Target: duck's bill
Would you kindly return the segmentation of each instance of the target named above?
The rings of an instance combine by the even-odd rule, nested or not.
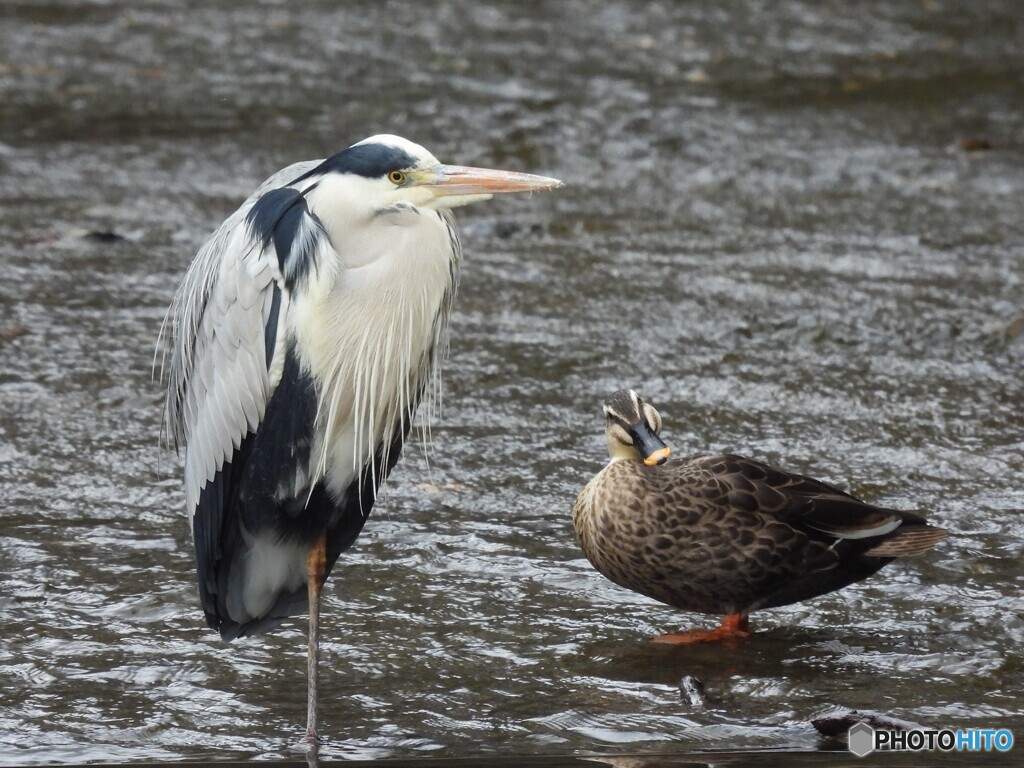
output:
[[[672,450],[667,446],[657,449],[648,455],[644,460],[645,465],[650,466],[654,466],[664,464],[669,458]]]
[[[633,427],[630,433],[633,440],[634,446],[643,458],[644,464],[648,466],[654,466],[663,464],[668,460],[671,454],[671,449],[643,421]]]
[[[437,196],[487,195],[509,193],[542,191],[562,186],[562,181],[550,177],[509,171],[462,166],[440,165],[419,173],[414,183],[430,186]]]

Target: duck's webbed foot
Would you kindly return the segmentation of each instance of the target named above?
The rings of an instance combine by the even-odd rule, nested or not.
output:
[[[659,635],[652,638],[652,642],[670,644],[688,644],[692,643],[742,639],[749,637],[751,634],[748,617],[742,614],[737,613],[726,616],[722,621],[719,627],[713,630],[697,629],[683,632]]]

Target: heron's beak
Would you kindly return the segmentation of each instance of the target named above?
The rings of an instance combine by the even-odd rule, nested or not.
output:
[[[429,186],[436,196],[489,196],[493,194],[540,191],[562,186],[562,182],[554,178],[517,172],[462,166],[438,165],[431,168],[411,173],[413,185]]]
[[[666,462],[671,454],[671,450],[649,426],[644,420],[631,427],[630,434],[633,439],[634,446],[643,458],[644,464],[648,466],[660,465]]]

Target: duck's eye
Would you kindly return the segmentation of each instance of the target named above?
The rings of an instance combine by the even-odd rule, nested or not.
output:
[[[394,184],[398,185],[404,182],[406,177],[404,172],[398,170],[394,170],[388,173],[388,179]]]

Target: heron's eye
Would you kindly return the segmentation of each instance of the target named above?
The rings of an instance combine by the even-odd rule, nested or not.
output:
[[[404,182],[406,177],[404,172],[398,170],[394,170],[388,173],[388,179],[394,184],[398,185]]]

